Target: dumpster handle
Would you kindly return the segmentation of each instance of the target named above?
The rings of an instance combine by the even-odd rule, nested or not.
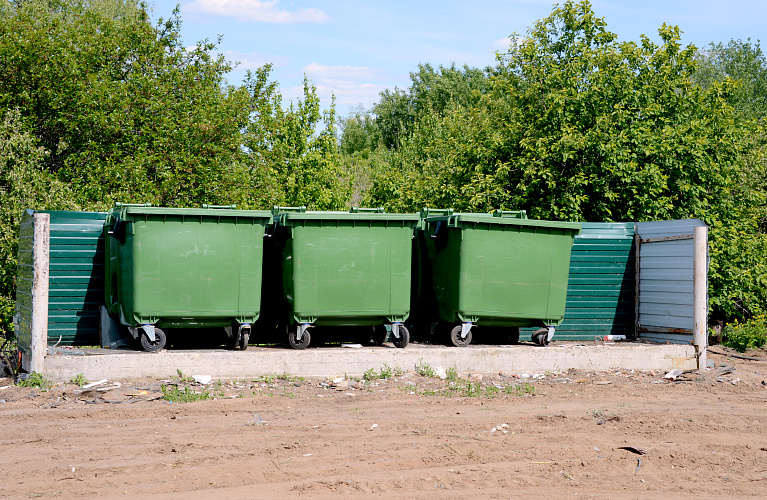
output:
[[[450,216],[454,214],[454,209],[450,208],[446,209],[437,209],[425,207],[421,209],[420,214],[423,219],[431,215],[445,215]]]
[[[133,207],[150,207],[153,205],[150,203],[129,203],[115,202],[114,207],[114,208]]]
[[[302,212],[300,213],[306,212],[306,206],[301,206],[295,207],[274,205],[272,209],[273,216],[281,212]]]
[[[221,205],[203,204],[202,207],[204,209],[236,209],[236,204],[226,205]]]
[[[351,207],[349,211],[351,213],[360,213],[364,212],[373,213],[385,213],[384,208],[382,207],[373,208],[369,208]]]
[[[494,217],[510,217],[522,219],[527,219],[526,210],[510,211],[506,211],[501,209],[497,209],[492,213]]]

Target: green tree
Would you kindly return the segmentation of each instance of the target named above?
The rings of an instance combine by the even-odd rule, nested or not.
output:
[[[0,288],[0,338],[13,338],[12,316],[14,312],[15,286],[18,246],[19,224],[23,211],[30,207],[38,207],[54,209],[71,209],[76,208],[71,201],[71,194],[66,186],[47,171],[44,166],[49,152],[40,146],[31,132],[24,127],[19,110],[11,109],[0,118],[0,208]]]
[[[284,107],[276,82],[269,82],[271,66],[267,65],[254,72],[248,72],[244,85],[251,98],[251,118],[243,136],[243,144],[247,151],[254,184],[261,188],[257,203],[263,205],[305,206],[316,210],[338,209],[343,207],[348,197],[348,181],[343,174],[336,136],[336,117],[334,104],[326,111],[322,112],[315,87],[304,78],[304,97]],[[320,121],[325,126],[319,129]]]
[[[466,66],[459,70],[454,64],[449,67],[440,66],[437,70],[429,64],[419,64],[419,71],[410,74],[412,85],[407,91],[395,88],[394,92],[387,89],[382,93],[380,101],[374,106],[373,111],[376,116],[376,122],[381,133],[384,144],[390,149],[399,149],[405,140],[413,130],[416,123],[424,117],[431,114],[441,115],[454,107],[470,108],[478,103],[481,95],[487,91],[490,83],[489,76],[490,68],[484,71]]]
[[[737,87],[728,97],[728,101],[740,119],[754,119],[762,122],[767,114],[767,61],[758,41],[754,44],[748,38],[745,42],[741,40],[731,40],[727,43],[712,43],[705,49],[699,50],[695,57],[699,66],[697,70],[692,76],[692,81],[704,88],[708,89],[716,83],[729,79],[737,82]]]
[[[248,175],[240,145],[240,129],[248,123],[248,98],[242,88],[224,87],[224,76],[232,66],[215,52],[216,44],[204,40],[191,49],[185,47],[179,35],[180,19],[177,12],[153,26],[145,6],[130,0],[99,0],[95,2],[31,0],[17,3],[0,0],[0,109],[20,108],[24,121],[30,124],[41,146],[49,152],[44,166],[70,185],[83,205],[103,208],[115,201],[147,201],[166,206],[197,205],[203,202],[220,203],[247,202],[246,190],[241,189]]]
[[[366,157],[372,151],[383,145],[381,133],[374,115],[366,110],[361,105],[350,112],[348,116],[339,120],[339,148],[341,153],[348,156],[358,153]]]
[[[711,226],[711,303],[720,313],[735,314],[739,302],[752,311],[766,307],[756,291],[765,275],[743,277],[759,269],[747,267],[760,253],[736,260],[730,258],[740,250],[763,248],[755,222],[764,203],[764,163],[755,159],[754,129],[738,119],[728,100],[738,88],[733,80],[714,81],[707,89],[691,82],[696,70],[695,46],[681,46],[679,28],[664,25],[658,30],[660,44],[643,35],[639,42],[622,42],[593,11],[589,2],[566,2],[532,27],[525,37],[513,36],[508,52],[500,55],[487,92],[477,91],[481,98],[468,106],[453,101],[443,109],[419,113],[389,164],[391,168],[375,178],[369,194],[372,202],[404,210],[426,205],[485,211],[491,208],[525,209],[536,218],[581,221],[640,221],[700,217]],[[744,291],[732,290],[736,282]]]

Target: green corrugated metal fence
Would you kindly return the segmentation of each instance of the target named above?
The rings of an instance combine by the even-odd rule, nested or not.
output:
[[[49,314],[48,319],[48,343],[73,346],[98,345],[100,341],[99,332],[99,306],[104,302],[104,224],[106,213],[92,212],[41,211],[50,214]]]
[[[634,323],[635,272],[634,223],[583,223],[581,235],[575,237],[571,258],[565,315],[563,322],[556,330],[555,340],[589,340],[606,335],[633,335]],[[528,340],[533,329],[522,329],[521,340]]]
[[[557,329],[555,340],[590,340],[607,334],[632,335],[634,326],[635,262],[633,240],[635,223],[584,223],[581,235],[576,236],[572,250],[565,317],[563,322]],[[107,213],[50,211],[51,216],[49,314],[48,342],[54,344],[78,346],[99,344],[99,307],[104,301],[104,221]],[[527,340],[532,329],[524,329],[521,338]]]

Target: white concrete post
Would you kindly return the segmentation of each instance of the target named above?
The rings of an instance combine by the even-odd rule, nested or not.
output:
[[[47,350],[48,317],[49,281],[50,231],[50,214],[34,213],[33,251],[32,311],[31,328],[31,343],[30,347],[31,353],[27,370],[30,373],[34,372],[43,373],[44,369],[44,361]]]
[[[693,236],[694,253],[693,276],[693,344],[697,346],[699,355],[698,360],[698,369],[702,370],[707,368],[707,347],[708,343],[707,322],[707,273],[708,269],[707,254],[707,226],[694,227]]]

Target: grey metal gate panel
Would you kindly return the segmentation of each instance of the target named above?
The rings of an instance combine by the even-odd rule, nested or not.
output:
[[[18,346],[22,351],[30,353],[32,331],[31,330],[33,309],[32,293],[34,269],[33,246],[34,224],[33,211],[27,209],[22,216],[19,236],[16,293],[14,320],[14,328]]]
[[[633,335],[634,327],[635,264],[634,247],[634,223],[583,223],[581,234],[575,237],[571,255],[565,318],[556,331],[555,340],[590,340],[607,335]],[[535,329],[523,329],[521,336],[523,340]]]
[[[104,300],[104,224],[107,213],[97,212],[44,211],[50,214],[50,249],[48,343],[71,346],[100,345],[99,327],[99,306]]]
[[[642,338],[662,342],[691,343],[693,334],[693,266],[694,260],[693,231],[696,226],[706,226],[701,220],[697,219],[637,223],[639,272],[639,282],[637,300],[637,333]]]

